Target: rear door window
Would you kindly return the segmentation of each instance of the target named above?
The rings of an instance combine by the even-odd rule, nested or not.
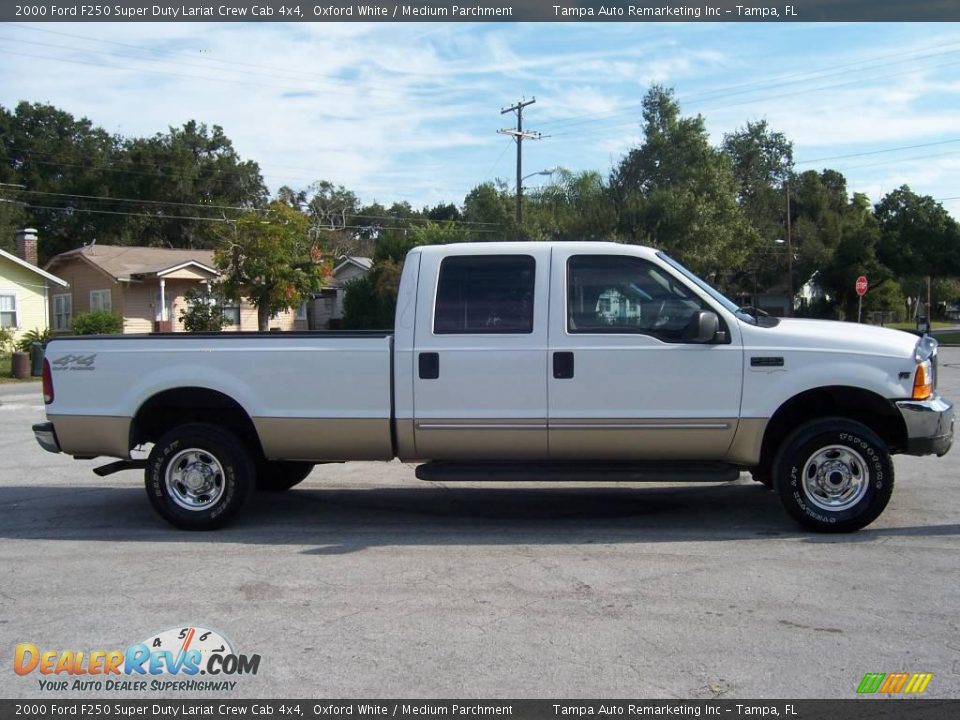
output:
[[[441,263],[435,304],[433,334],[530,334],[533,330],[535,274],[536,266],[534,257],[525,255],[448,256]]]

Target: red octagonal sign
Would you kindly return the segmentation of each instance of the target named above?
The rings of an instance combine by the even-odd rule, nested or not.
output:
[[[855,286],[856,292],[860,297],[866,294],[868,287],[868,281],[866,277],[862,275],[857,278]]]

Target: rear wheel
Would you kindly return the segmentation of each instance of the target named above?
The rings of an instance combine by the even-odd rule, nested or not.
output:
[[[232,433],[214,425],[203,423],[190,423],[170,430],[154,445],[147,462],[145,481],[148,497],[155,510],[170,523],[183,529],[204,530],[219,528],[228,523],[239,511],[253,488],[253,464],[245,448]]]
[[[894,483],[894,467],[885,442],[863,424],[842,418],[827,418],[806,423],[790,435],[781,448],[774,463],[774,478],[775,488],[787,512],[804,526],[819,532],[851,532],[870,524],[881,514],[891,497]]]
[[[315,464],[306,462],[280,461],[264,461],[258,464],[256,484],[257,490],[268,492],[280,492],[288,490],[303,481],[313,470]]]

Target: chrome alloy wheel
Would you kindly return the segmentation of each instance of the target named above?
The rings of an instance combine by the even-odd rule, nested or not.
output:
[[[202,511],[214,506],[220,499],[225,489],[223,469],[218,459],[203,449],[191,448],[177,453],[166,466],[165,485],[170,498],[179,506],[189,511]]]
[[[803,488],[806,498],[814,505],[824,510],[835,512],[846,510],[854,506],[862,499],[868,488],[870,480],[868,467],[863,457],[856,451],[844,445],[832,445],[820,449],[807,460],[803,470]]]

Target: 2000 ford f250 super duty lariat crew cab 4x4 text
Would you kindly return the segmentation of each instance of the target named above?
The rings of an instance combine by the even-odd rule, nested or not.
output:
[[[893,490],[892,453],[945,454],[953,439],[953,404],[936,394],[937,346],[932,338],[850,323],[756,317],[742,310],[660,251],[610,243],[517,242],[421,247],[409,252],[401,276],[394,333],[183,334],[54,339],[47,348],[43,383],[49,421],[33,428],[43,448],[80,457],[110,456],[122,459],[100,471],[145,466],[147,496],[157,511],[177,527],[218,527],[234,516],[255,486],[284,490],[302,480],[316,463],[361,460],[423,461],[417,477],[448,480],[733,480],[743,468],[774,489],[793,518],[816,531],[851,531],[867,525],[883,511]],[[132,448],[153,443],[148,460],[129,460]]]

